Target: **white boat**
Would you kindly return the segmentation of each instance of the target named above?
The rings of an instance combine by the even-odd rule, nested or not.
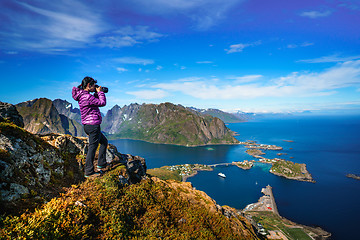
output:
[[[226,178],[226,175],[223,173],[218,173],[218,176],[225,178]]]

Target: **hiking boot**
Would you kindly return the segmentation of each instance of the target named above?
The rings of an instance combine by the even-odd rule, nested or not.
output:
[[[108,169],[109,171],[110,165],[110,164],[107,164],[103,166],[97,166],[97,171],[105,173],[103,172],[106,172]]]
[[[101,176],[102,174],[98,172],[93,172],[89,174],[85,174],[85,178],[96,178]]]

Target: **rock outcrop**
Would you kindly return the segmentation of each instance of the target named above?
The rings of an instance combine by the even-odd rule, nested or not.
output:
[[[1,157],[0,164],[0,173],[1,183],[0,188],[1,200],[4,204],[3,212],[13,208],[18,208],[17,201],[22,198],[30,199],[34,197],[43,198],[47,198],[52,195],[54,188],[58,186],[58,181],[68,178],[66,170],[68,169],[65,165],[65,160],[56,149],[38,137],[11,123],[5,122],[0,122],[0,153]]]
[[[88,144],[87,138],[75,137],[65,134],[50,134],[39,136],[33,134],[5,120],[3,118],[0,122],[0,197],[1,203],[4,207],[0,211],[8,212],[19,211],[24,208],[31,208],[48,200],[57,195],[63,187],[78,183],[84,181],[84,167]],[[146,163],[144,158],[127,154],[122,154],[118,152],[115,146],[109,144],[106,154],[107,161],[110,165],[117,164],[122,164],[128,166],[127,179],[129,184],[138,182],[146,176]]]
[[[14,105],[8,103],[0,102],[0,118],[11,121],[12,122],[16,125],[20,127],[24,127],[24,124],[22,116],[19,113]]]

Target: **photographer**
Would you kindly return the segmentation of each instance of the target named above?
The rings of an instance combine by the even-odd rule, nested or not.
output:
[[[88,135],[89,141],[89,146],[85,164],[85,177],[96,177],[100,175],[100,172],[95,172],[93,163],[95,156],[96,150],[100,142],[98,162],[97,166],[98,170],[104,169],[107,165],[106,158],[106,151],[108,142],[105,136],[101,133],[100,126],[102,121],[102,117],[99,108],[106,105],[106,101],[105,92],[107,92],[107,88],[103,88],[100,86],[96,85],[97,81],[90,77],[85,77],[82,81],[81,85],[77,87],[73,87],[72,92],[72,96],[74,100],[78,101],[80,109],[81,115],[81,120],[84,127],[84,132]],[[93,95],[90,93],[95,92]]]

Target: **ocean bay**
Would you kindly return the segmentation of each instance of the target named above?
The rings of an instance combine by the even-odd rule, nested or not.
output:
[[[226,167],[222,166],[216,167],[213,172],[200,172],[195,176],[188,179],[197,189],[204,191],[221,205],[228,205],[240,209],[251,203],[256,202],[261,195],[261,188],[271,184],[280,215],[301,224],[320,226],[332,233],[334,239],[350,239],[356,236],[354,230],[357,226],[357,217],[360,213],[358,202],[360,195],[360,181],[345,177],[349,173],[360,174],[360,143],[356,135],[360,130],[360,118],[351,116],[343,117],[322,117],[293,117],[281,119],[264,119],[228,125],[230,129],[239,133],[238,139],[242,141],[253,140],[263,144],[273,144],[283,147],[284,151],[265,151],[268,158],[278,157],[300,163],[305,163],[309,172],[313,175],[317,183],[300,182],[279,177],[269,173],[270,165],[257,163],[251,170],[243,170],[235,166]],[[131,140],[115,140],[110,142],[117,145],[119,152],[142,156],[146,159],[148,168],[154,168],[166,165],[173,165],[190,163],[211,164],[254,159],[245,153],[246,148],[242,145],[228,145],[193,147],[187,147],[159,144],[155,144]],[[224,179],[217,176],[218,172],[223,172],[228,177]],[[286,153],[286,155],[276,156],[280,152]]]

